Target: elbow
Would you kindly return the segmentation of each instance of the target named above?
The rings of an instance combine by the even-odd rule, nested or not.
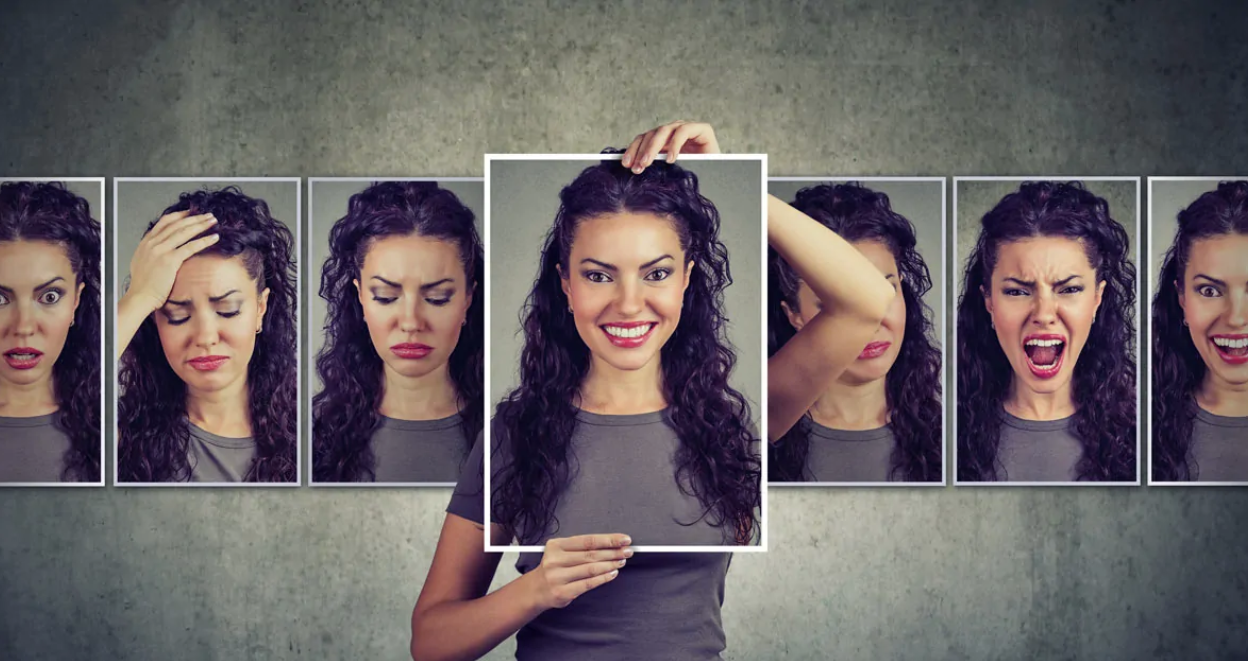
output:
[[[860,313],[861,317],[865,323],[877,327],[883,322],[894,302],[895,298],[901,295],[900,290],[886,280],[881,279],[870,296],[865,301]]]

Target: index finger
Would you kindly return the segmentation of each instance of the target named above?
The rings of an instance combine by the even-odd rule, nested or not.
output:
[[[593,534],[576,536],[567,538],[562,548],[571,551],[587,551],[598,549],[618,548],[628,546],[632,541],[626,534],[615,534]]]
[[[160,241],[176,227],[189,226],[212,217],[212,212],[192,215],[190,209],[171,213],[161,217],[147,234],[147,238],[153,241]]]

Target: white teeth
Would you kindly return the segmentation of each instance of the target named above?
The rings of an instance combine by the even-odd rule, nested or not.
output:
[[[603,326],[607,333],[615,337],[628,339],[642,337],[653,327],[653,323],[631,328],[626,328],[608,325]]]
[[[30,360],[34,358],[36,354],[22,353],[10,353],[6,355],[18,360]]]
[[[1248,338],[1235,339],[1219,337],[1212,338],[1215,345],[1225,348],[1244,348],[1248,347]]]
[[[1025,346],[1034,346],[1045,347],[1058,346],[1064,344],[1064,340],[1048,340],[1033,339],[1025,341]]]

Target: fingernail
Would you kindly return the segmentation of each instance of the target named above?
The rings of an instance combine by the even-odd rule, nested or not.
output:
[[[631,158],[627,156],[623,156],[621,160],[623,166],[627,168],[631,166]]]
[[[626,558],[632,557],[635,551],[631,548],[628,548],[624,549],[623,554]]]
[[[631,544],[631,537],[625,536],[620,540],[621,542],[621,546],[627,546]]]
[[[618,561],[618,566],[622,567],[626,564],[626,560],[624,559],[622,559]]]
[[[643,171],[643,167],[637,166],[639,167],[633,167],[632,170],[634,174],[639,174]]]
[[[618,569],[613,571],[608,575],[612,578],[616,577],[618,575],[619,571]]]

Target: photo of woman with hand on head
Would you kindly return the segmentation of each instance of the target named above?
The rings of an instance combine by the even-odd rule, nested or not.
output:
[[[324,345],[317,358],[317,371],[325,388],[313,398],[313,482],[454,482],[481,428],[484,415],[483,378],[483,297],[479,283],[483,268],[482,246],[474,225],[476,215],[450,191],[431,181],[377,182],[350,197],[347,214],[333,224],[328,240],[329,255],[323,266],[320,293],[327,302]],[[315,189],[337,182],[313,182]]]
[[[130,263],[129,287],[118,303],[116,335],[119,350],[118,477],[119,482],[190,482],[213,483],[260,482],[297,483],[297,343],[294,238],[286,225],[272,216],[268,204],[233,187],[184,192],[149,225]]]
[[[633,553],[632,545],[733,546],[755,544],[760,532],[761,465],[745,397],[727,384],[736,354],[726,339],[722,292],[731,281],[716,206],[700,194],[699,178],[673,162],[677,153],[718,153],[714,135],[708,125],[680,122],[638,136],[620,161],[605,160],[585,168],[562,190],[555,221],[544,241],[537,278],[524,308],[519,384],[501,403],[492,422],[491,449],[477,442],[453,495],[430,572],[413,612],[413,659],[477,659],[516,631],[519,659],[621,659],[654,658],[717,659],[725,646],[720,614],[730,553]],[[517,566],[522,576],[487,596],[500,557],[484,552],[486,525],[492,545],[544,545],[543,553],[521,553]],[[484,454],[492,450],[490,512],[485,511]],[[759,208],[761,212],[761,163],[755,163]],[[601,530],[603,521],[626,522],[622,529]],[[662,150],[668,162],[653,161]]]
[[[942,476],[941,354],[933,340],[932,310],[921,299],[933,284],[926,264],[919,253],[913,224],[891,208],[888,196],[857,183],[817,185],[799,190],[790,206],[774,202],[784,213],[773,214],[769,311],[770,481],[774,482],[937,482]]]
[[[1204,192],[1177,213],[1177,229],[1162,262],[1152,305],[1152,406],[1150,459],[1153,482],[1248,482],[1248,180],[1203,183]],[[1157,197],[1174,197],[1188,182],[1150,181],[1150,203],[1157,212]]]
[[[1107,200],[1089,191],[1082,182],[1024,181],[982,217],[980,233],[967,262],[957,312],[957,480],[963,482],[1131,482],[1137,479],[1136,365],[1134,355],[1135,268],[1130,258],[1127,231],[1112,217]]]
[[[100,316],[101,229],[85,199],[70,191],[63,182],[0,182],[0,356],[0,483],[101,482]]]

